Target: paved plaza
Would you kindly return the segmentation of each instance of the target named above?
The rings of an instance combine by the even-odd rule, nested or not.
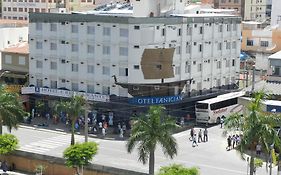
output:
[[[229,151],[226,151],[226,138],[222,136],[223,129],[219,128],[219,126],[213,126],[208,129],[209,133],[209,141],[205,143],[199,143],[197,147],[192,147],[192,143],[189,140],[189,130],[174,135],[178,143],[178,155],[172,160],[165,157],[162,152],[161,148],[156,149],[156,165],[155,169],[158,170],[161,166],[176,163],[182,164],[188,167],[195,166],[200,168],[201,175],[247,175],[247,162],[242,160],[241,159],[239,153],[233,150]],[[57,157],[62,157],[62,153],[66,147],[68,147],[70,143],[70,133],[51,131],[44,129],[23,126],[18,129],[11,132],[18,137],[20,141],[20,150],[41,154],[49,155]],[[138,161],[137,151],[135,151],[131,154],[128,154],[125,148],[126,141],[94,138],[89,138],[89,141],[96,141],[99,145],[99,153],[93,158],[93,163],[125,169],[143,172],[148,172],[148,165],[144,165]],[[268,174],[265,169],[265,167],[257,170],[257,175],[264,175]],[[80,135],[75,136],[76,141],[80,142],[84,142],[84,136]],[[275,167],[272,174],[276,174],[276,169]],[[199,128],[195,128],[198,133]]]

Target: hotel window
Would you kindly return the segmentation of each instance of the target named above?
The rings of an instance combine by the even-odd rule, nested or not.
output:
[[[187,41],[186,46],[186,53],[190,53],[191,51],[191,46]]]
[[[203,48],[202,44],[199,44],[199,52],[202,52],[202,48]]]
[[[181,47],[179,46],[177,47],[176,48],[176,54],[179,54],[177,55],[181,54]]]
[[[78,25],[71,25],[71,32],[74,33],[78,33]]]
[[[128,29],[122,29],[121,27],[120,32],[120,37],[126,37],[127,38],[128,37],[128,33],[129,33]]]
[[[102,94],[107,95],[111,94],[110,93],[110,87],[106,86],[103,86],[102,89]]]
[[[71,51],[74,52],[78,52],[79,48],[78,49],[78,44],[71,44]]]
[[[46,11],[46,9],[42,8],[41,11],[41,13],[45,13]]]
[[[43,65],[42,61],[37,60],[36,63],[36,68],[42,68],[43,66]]]
[[[22,56],[19,56],[19,60],[18,58],[19,63],[17,64],[21,65],[25,65],[26,63],[26,58]]]
[[[234,58],[232,61],[232,65],[233,67],[236,66],[236,62]]]
[[[128,68],[119,68],[119,76],[128,76]]]
[[[138,70],[140,68],[139,65],[134,65],[134,69]]]
[[[50,31],[57,31],[57,24],[53,23],[51,23],[50,26]],[[43,10],[43,9],[42,8],[42,10]]]
[[[78,64],[72,64],[72,69],[71,67],[72,72],[78,72]]]
[[[180,66],[176,66],[178,67],[175,67],[175,74],[179,75],[180,73]]]
[[[134,26],[135,31],[136,30],[139,30],[140,28],[140,26]]]
[[[94,65],[88,65],[87,68],[87,72],[93,74],[94,74]]]
[[[203,27],[201,26],[199,30],[199,34],[203,34]]]
[[[40,9],[39,8],[35,8],[35,12],[39,13],[40,11]]]
[[[217,48],[217,50],[222,50],[222,43],[218,43]]]
[[[50,50],[57,50],[57,44],[55,43],[50,43]]]
[[[42,29],[42,23],[36,23],[36,29],[37,31],[41,31]]]
[[[8,64],[12,64],[12,56],[10,55],[6,55],[5,58],[5,63]]]
[[[106,36],[110,36],[111,34],[111,29],[108,27],[104,27],[103,30],[103,35]]]
[[[229,24],[225,25],[227,26],[227,31],[231,31],[231,25]]]
[[[57,81],[51,80],[50,83],[50,85],[52,89],[56,89],[57,87]]]
[[[43,80],[41,79],[37,79],[36,82],[36,86],[38,87],[42,87],[43,85]]]
[[[230,42],[226,42],[226,47],[227,51],[229,48],[230,50],[231,44]]]
[[[8,11],[11,11],[11,7],[8,7]]]
[[[92,53],[93,54],[95,50],[95,49],[94,45],[88,45],[87,48],[87,53]]]
[[[38,41],[36,43],[36,49],[42,49],[43,47],[43,43]]]
[[[268,41],[260,41],[260,46],[263,47],[268,47],[269,44]]]
[[[221,26],[220,24],[218,30],[220,32],[222,32],[223,28],[222,24]]]
[[[197,66],[198,72],[200,72],[202,71],[202,64],[201,63],[197,65],[198,67]]]
[[[254,44],[253,40],[251,40],[247,39],[247,46],[253,46]]]
[[[23,12],[23,8],[19,8],[18,10],[19,12]]]
[[[7,10],[6,7],[3,7],[3,11],[6,11]]]
[[[217,64],[217,69],[221,69],[221,61],[218,61]]]
[[[29,12],[33,12],[33,8],[29,8]]]
[[[72,91],[78,91],[79,88],[78,83],[71,83]]]
[[[180,29],[178,29],[178,36],[181,36],[182,30]]]
[[[105,75],[110,75],[110,68],[106,66],[103,66],[102,71],[104,76]]]
[[[57,62],[50,62],[50,69],[53,70],[57,70]]]
[[[233,41],[232,44],[232,49],[236,49],[236,41]]]
[[[87,87],[87,93],[95,93],[95,89],[94,85],[88,84]]]
[[[93,26],[87,26],[87,34],[95,34],[95,27]]]
[[[128,48],[126,47],[119,47],[119,55],[122,56],[128,56]]]
[[[103,55],[110,55],[110,46],[103,46]]]

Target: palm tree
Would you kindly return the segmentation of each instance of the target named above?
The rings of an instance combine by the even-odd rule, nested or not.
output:
[[[254,150],[257,143],[261,144],[264,149],[267,153],[271,153],[271,146],[273,143],[276,148],[280,148],[280,139],[274,127],[280,126],[281,122],[280,116],[275,115],[266,113],[262,111],[261,107],[262,101],[268,96],[263,92],[258,92],[254,94],[254,95],[247,109],[246,113],[242,116],[235,114],[232,115],[225,120],[225,126],[226,130],[237,130],[238,127],[242,135],[241,141],[239,147],[238,145],[238,150],[241,154],[243,159],[245,153],[249,153],[250,159],[250,175],[253,175],[254,171],[254,165],[255,155]]]
[[[75,143],[74,135],[75,129],[75,123],[79,115],[80,114],[84,114],[84,106],[86,102],[86,100],[81,96],[74,96],[68,101],[62,101],[56,104],[55,109],[55,111],[59,112],[63,111],[63,112],[67,113],[70,118],[71,122],[71,145],[74,145]]]
[[[155,151],[157,143],[160,144],[163,149],[164,154],[172,159],[177,153],[177,144],[175,139],[172,135],[173,130],[179,126],[175,122],[172,118],[164,114],[164,107],[158,106],[151,106],[148,111],[147,115],[142,115],[134,121],[130,138],[128,139],[126,147],[128,152],[131,153],[138,144],[137,150],[138,148],[139,160],[144,164],[146,164],[149,158],[149,174],[154,175]]]
[[[0,135],[2,135],[2,126],[5,125],[7,126],[10,133],[12,128],[16,128],[17,129],[18,124],[23,121],[24,117],[27,113],[23,110],[23,106],[19,99],[18,95],[15,93],[6,92],[3,86],[0,86]]]

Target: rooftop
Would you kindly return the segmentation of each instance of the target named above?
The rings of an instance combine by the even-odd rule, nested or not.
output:
[[[281,51],[280,51],[278,52],[277,52],[273,54],[268,57],[270,59],[281,59]]]
[[[277,95],[281,95],[281,85],[280,83],[268,82],[264,81],[260,81],[260,82],[255,83],[255,87],[254,91],[257,92],[262,90],[267,93],[270,94]],[[250,86],[245,89],[245,90],[250,92],[252,87]]]
[[[21,42],[19,43],[10,45],[6,48],[3,49],[2,52],[7,53],[12,53],[25,54],[29,54],[29,47],[28,42]]]
[[[28,21],[26,20],[14,20],[4,19],[0,19],[0,28],[7,27],[21,27],[28,26]]]

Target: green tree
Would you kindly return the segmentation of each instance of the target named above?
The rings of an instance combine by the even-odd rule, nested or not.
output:
[[[68,114],[69,117],[71,121],[71,145],[74,145],[75,143],[74,132],[75,134],[75,123],[79,115],[80,114],[84,114],[84,105],[86,104],[86,100],[81,96],[73,96],[70,100],[66,101],[62,101],[57,104],[56,105],[55,110],[58,111],[62,111]]]
[[[281,122],[281,118],[275,114],[271,114],[263,112],[261,108],[262,101],[268,96],[263,92],[258,92],[254,94],[254,95],[251,101],[247,107],[246,113],[242,116],[235,114],[232,115],[225,120],[225,128],[227,131],[232,130],[230,131],[236,130],[235,131],[239,128],[242,135],[241,141],[237,149],[241,154],[243,159],[245,154],[249,154],[250,158],[250,175],[253,175],[254,171],[254,166],[255,168],[254,161],[256,156],[255,153],[255,148],[258,143],[262,146],[263,150],[267,153],[271,153],[271,146],[273,143],[276,148],[280,148],[280,139],[274,127],[280,126]]]
[[[78,175],[82,175],[83,173],[83,166],[85,166],[89,164],[95,154],[97,153],[98,149],[98,144],[94,142],[85,142],[83,143],[77,143],[67,148],[66,149],[63,154],[63,156],[66,160],[66,165],[69,167],[75,167]],[[81,169],[81,173],[80,171]]]
[[[126,147],[128,152],[131,153],[138,144],[137,148],[139,156],[139,160],[144,164],[146,164],[149,158],[149,174],[152,175],[154,174],[155,155],[154,156],[157,143],[162,147],[165,155],[173,158],[177,153],[177,144],[175,139],[172,135],[173,130],[178,127],[175,122],[172,118],[164,114],[164,107],[160,106],[150,106],[147,114],[143,114],[138,118],[134,122],[130,138],[128,139]]]
[[[22,104],[19,100],[19,98],[18,94],[14,93],[6,92],[3,86],[1,86],[0,89],[0,135],[2,135],[2,126],[5,125],[7,126],[10,133],[12,128],[16,128],[17,129],[18,124],[23,121],[24,117],[28,114],[23,110],[23,106]]]
[[[169,166],[161,167],[159,172],[158,175],[198,175],[200,174],[198,168],[195,167],[187,168],[182,165],[177,164],[173,164]]]
[[[8,154],[17,149],[18,147],[18,143],[19,143],[17,138],[14,135],[10,134],[3,134],[5,135],[0,135],[0,153],[1,155]]]

